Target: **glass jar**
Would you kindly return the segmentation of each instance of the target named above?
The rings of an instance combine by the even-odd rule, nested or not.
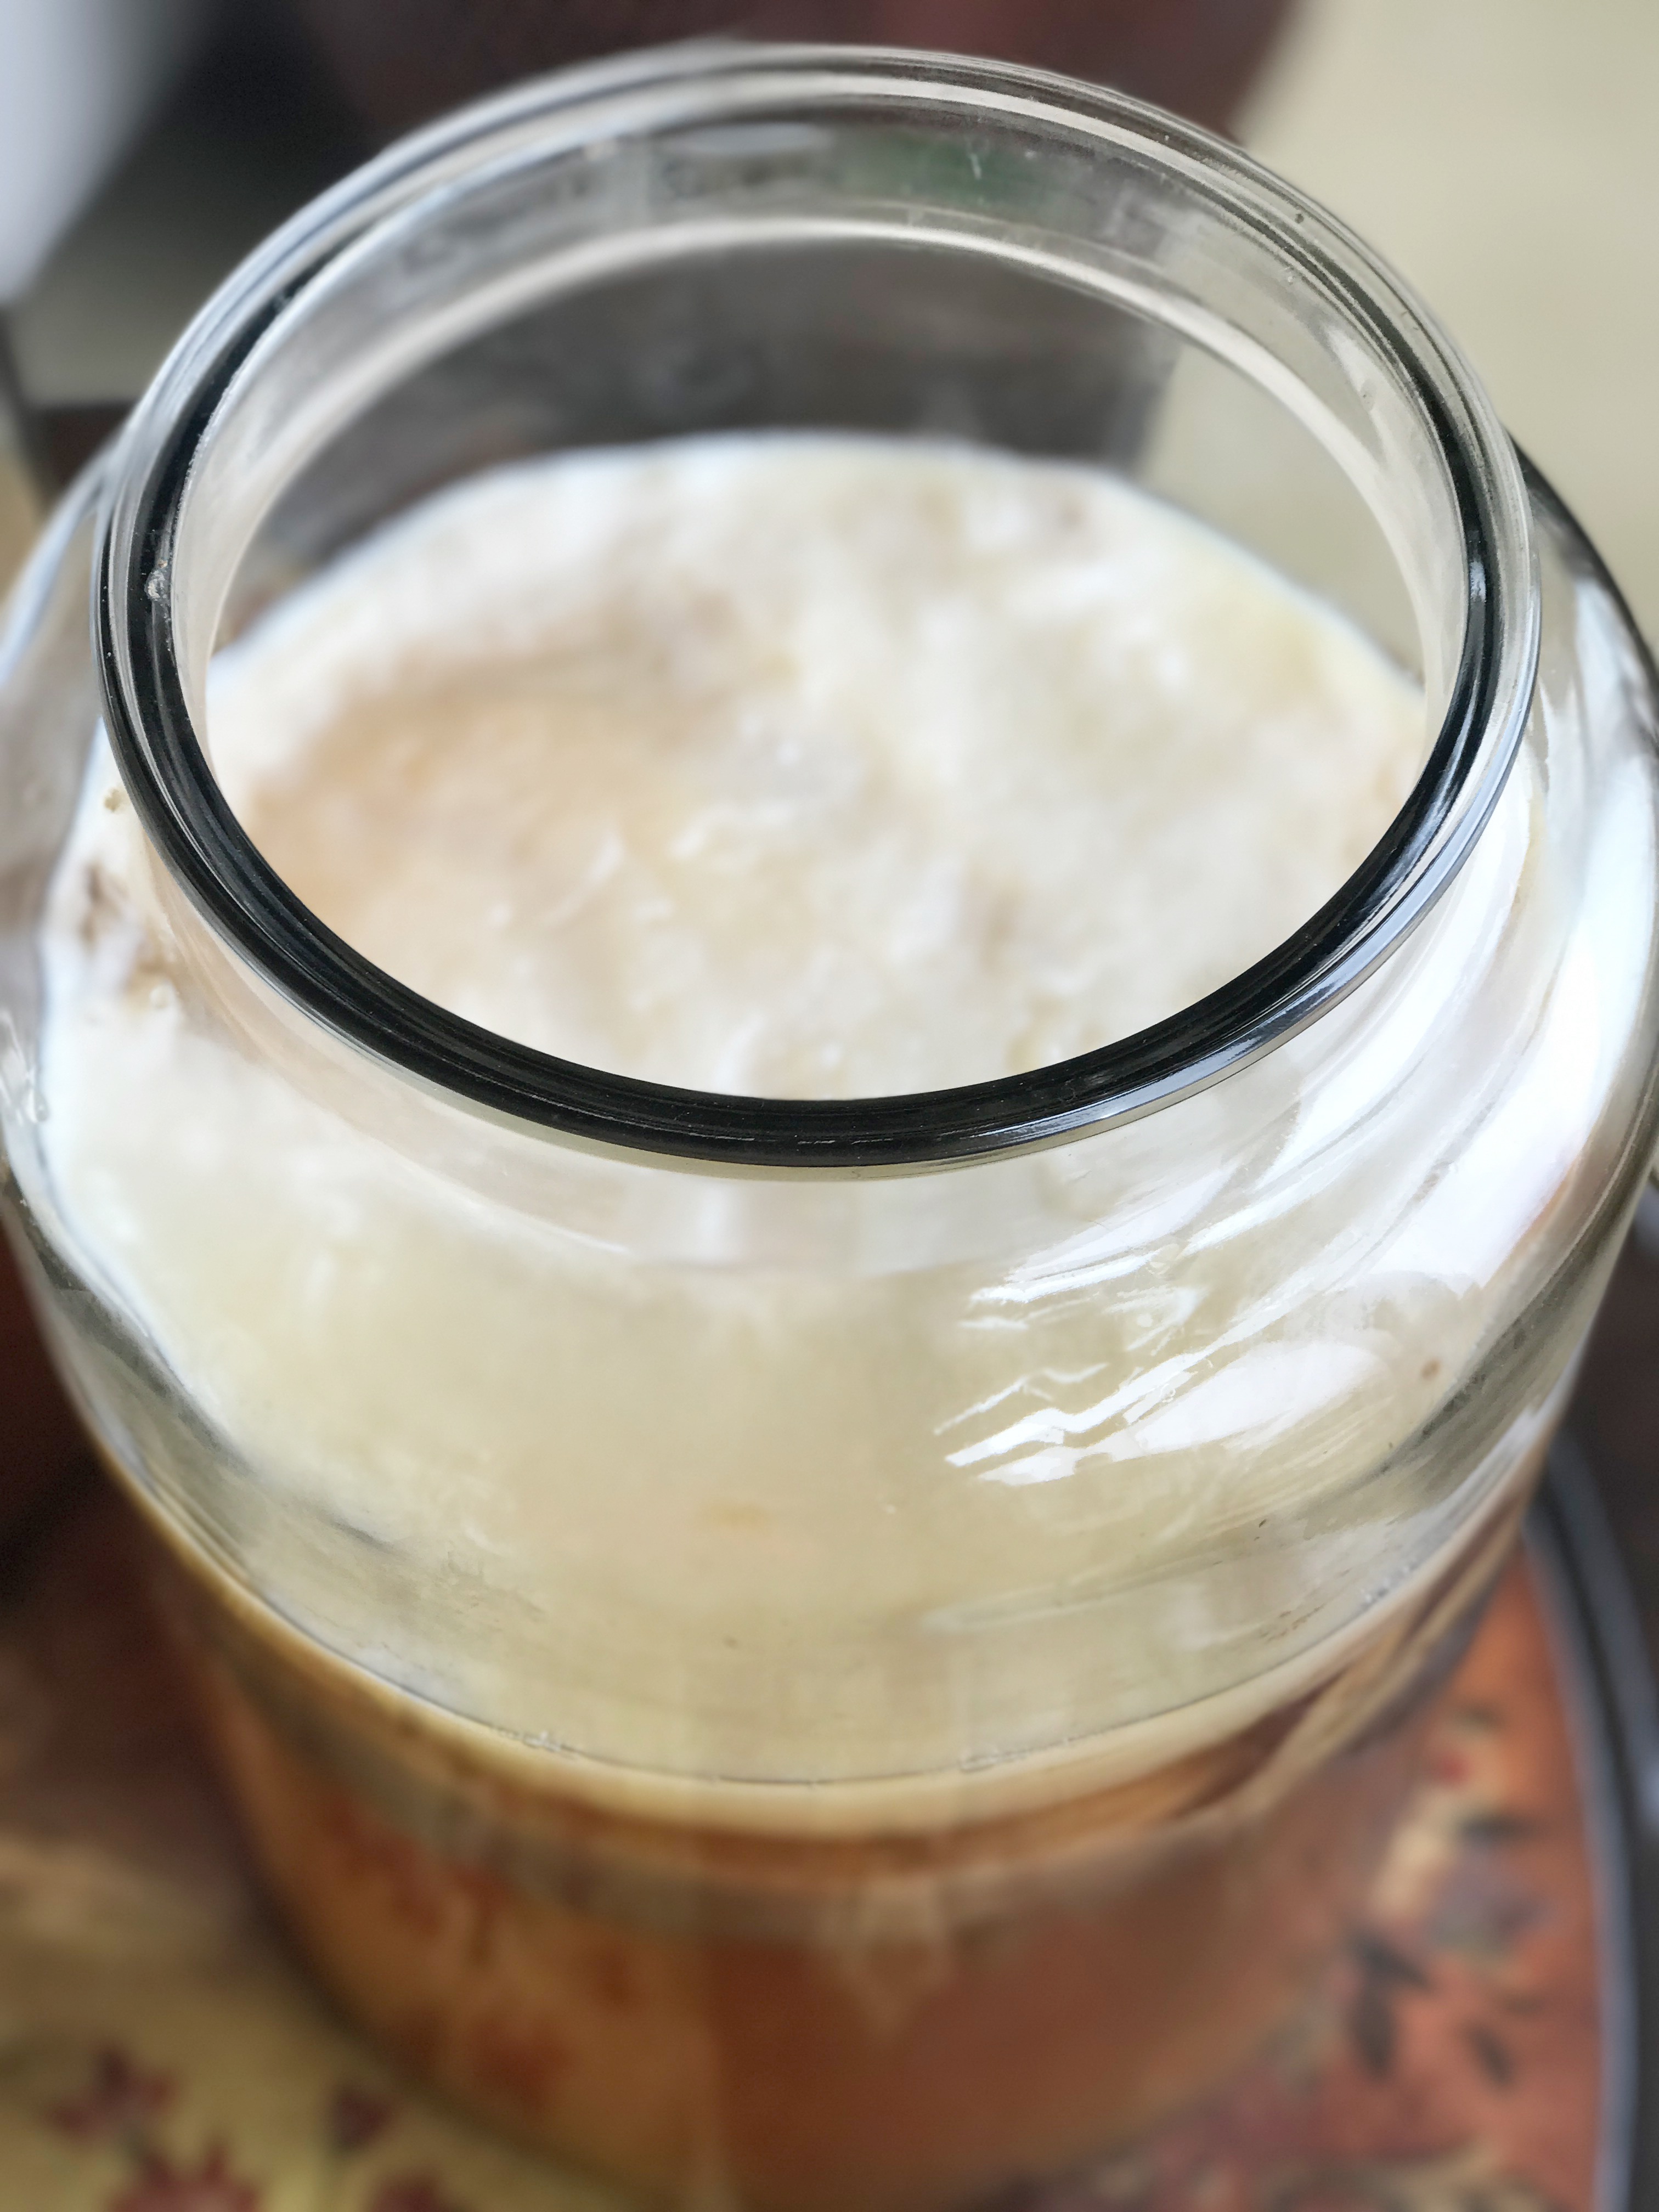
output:
[[[325,1978],[417,2069],[531,2138],[675,2202],[860,2212],[969,2202],[1127,2138],[1222,2077],[1305,1997],[1364,1890],[1404,1795],[1425,1711],[1512,1536],[1656,1140],[1656,783],[1654,673],[1604,573],[1433,323],[1356,240],[1231,147],[1114,94],[1018,69],[890,52],[702,46],[538,82],[399,144],[282,230],[203,311],[110,453],[71,493],[19,587],[3,654],[0,1066],[12,1224],[57,1354],[107,1460],[158,1530],[208,1723],[258,1859]],[[421,1000],[330,933],[253,849],[216,783],[203,736],[210,658],[302,578],[431,490],[506,459],[716,429],[782,427],[923,434],[1097,463],[1199,516],[1335,605],[1420,681],[1432,740],[1412,796],[1363,866],[1295,937],[1196,1006],[1079,1060],[939,1094],[801,1102],[678,1091],[549,1059]],[[71,1096],[51,1050],[49,897],[93,747],[112,744],[161,931],[118,987],[159,995],[174,1045],[234,1115]],[[89,1114],[128,1170],[121,1207],[64,1166]],[[78,886],[90,942],[106,886]],[[330,1164],[296,1175],[295,1131]]]

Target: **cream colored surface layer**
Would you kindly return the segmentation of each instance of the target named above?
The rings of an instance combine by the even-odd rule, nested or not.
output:
[[[1584,1007],[1526,947],[1549,904],[1520,896],[1537,863],[1536,782],[1524,761],[1455,893],[1383,975],[1254,1078],[1089,1146],[965,1175],[810,1190],[570,1158],[558,1205],[539,1212],[337,1115],[205,1015],[106,754],[98,756],[54,897],[43,1132],[59,1202],[99,1273],[247,1471],[235,1537],[254,1583],[319,1638],[452,1707],[550,1747],[646,1772],[796,1784],[957,1773],[988,1804],[992,1777],[1117,1729],[1144,1765],[1309,1680],[1434,1538],[1432,1499],[1354,1488],[1442,1402],[1480,1335],[1493,1284],[1567,1170],[1608,1078]],[[926,446],[784,440],[713,441],[496,474],[433,502],[279,609],[218,665],[209,735],[225,787],[264,846],[333,925],[421,988],[532,1042],[660,1078],[787,1091],[893,1088],[1003,1073],[1168,1013],[1269,946],[1337,886],[1407,786],[1422,743],[1416,698],[1351,630],[1211,537],[1103,477]],[[175,1437],[168,1481],[211,1500],[223,1480]]]
[[[221,659],[210,701],[210,746],[227,793],[278,872],[342,935],[409,984],[483,1025],[568,1058],[669,1084],[781,1096],[854,1095],[958,1085],[1064,1059],[1177,1012],[1271,949],[1337,889],[1401,804],[1423,751],[1419,702],[1361,640],[1212,538],[1099,474],[875,440],[740,437],[560,460],[473,482],[386,534]]]

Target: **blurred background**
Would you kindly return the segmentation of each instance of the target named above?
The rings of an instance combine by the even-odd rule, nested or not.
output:
[[[1516,434],[1576,509],[1630,597],[1650,639],[1659,633],[1659,415],[1651,390],[1659,343],[1659,7],[1647,0],[0,0],[0,293],[13,377],[39,408],[94,408],[135,396],[191,312],[234,262],[287,213],[404,127],[523,72],[626,45],[736,28],[764,35],[867,38],[1009,55],[1109,81],[1228,131],[1342,215],[1397,264],[1465,345]],[[0,531],[15,546],[24,523],[16,490],[0,494]]]

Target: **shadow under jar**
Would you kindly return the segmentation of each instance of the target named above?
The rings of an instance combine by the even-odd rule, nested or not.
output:
[[[921,2212],[1058,2172],[1200,2096],[1295,2013],[1362,1897],[1407,1789],[1424,1716],[1510,1540],[1655,1143],[1656,801],[1653,672],[1593,554],[1509,444],[1464,363],[1384,269],[1323,213],[1218,141],[1110,94],[1012,68],[890,52],[715,46],[665,52],[530,85],[398,145],[278,233],[202,313],[110,454],[71,493],[15,599],[0,673],[0,1062],[13,1228],[57,1355],[106,1457],[158,1531],[209,1728],[259,1863],[325,1982],[416,2069],[520,2134],[665,2201],[781,2212]],[[218,789],[202,738],[209,659],[297,583],[429,493],[503,460],[758,428],[926,436],[1098,465],[1188,511],[1334,605],[1421,683],[1431,738],[1420,781],[1364,865],[1285,945],[1182,1014],[1079,1059],[945,1092],[804,1102],[672,1090],[548,1058],[419,998],[332,935],[253,849]],[[101,720],[145,837],[176,1036],[262,1101],[245,1126],[164,1134],[165,1173],[216,1230],[218,1335],[181,1343],[155,1240],[118,1250],[86,1236],[60,1176],[43,915]],[[241,1237],[268,1111],[328,1129],[363,1173],[421,1190],[416,1238],[366,1261],[325,1360],[390,1359],[349,1513],[311,1413],[316,1374],[263,1370],[261,1324],[314,1256]],[[665,1580],[596,1502],[617,1484],[670,1528],[711,1465],[738,1452],[764,1472],[780,1564],[734,1638],[707,1602],[695,1540]],[[557,1582],[482,1538],[453,1463],[477,1464],[544,1413],[551,1545],[587,1563]],[[952,1603],[906,1564],[1040,1490],[999,1581],[994,1540]],[[407,1277],[466,1282],[487,1244],[495,1306],[398,1352]],[[1066,1482],[988,1485],[949,1420],[996,1402],[977,1457],[1070,1451]],[[848,1468],[832,1534],[869,1603],[820,1604],[824,1470]]]

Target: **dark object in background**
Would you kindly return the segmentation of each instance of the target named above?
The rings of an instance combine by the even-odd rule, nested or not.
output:
[[[630,47],[722,34],[775,40],[848,41],[959,52],[1012,60],[1110,84],[1219,131],[1229,124],[1289,10],[1289,0],[290,0],[347,98],[371,128],[387,137],[518,77]]]
[[[9,1249],[0,1237],[0,1569],[3,1572],[7,1544],[77,1468],[91,1458],[91,1449],[49,1364]]]

